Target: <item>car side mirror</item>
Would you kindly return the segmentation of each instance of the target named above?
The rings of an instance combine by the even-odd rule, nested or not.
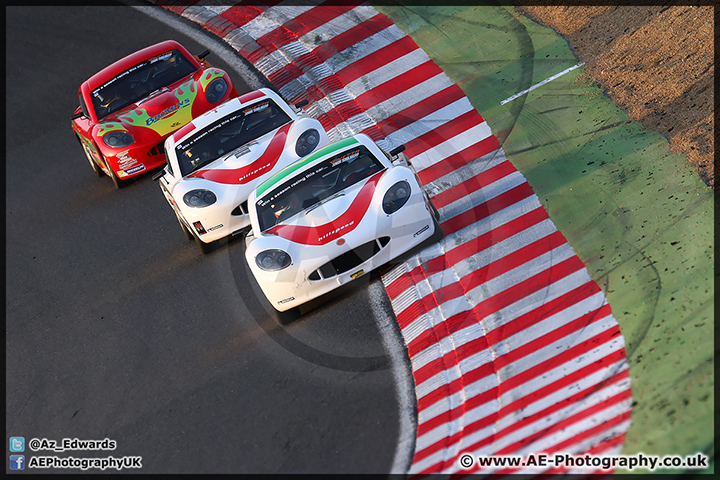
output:
[[[77,119],[78,118],[83,117],[85,116],[82,111],[76,113],[71,116],[71,120]]]
[[[206,50],[204,51],[198,55],[197,54],[197,58],[200,60],[204,60],[203,59],[210,54],[210,50]]]
[[[296,103],[295,106],[298,110],[299,109],[309,104],[309,100],[308,102],[307,98]]]
[[[393,157],[397,156],[397,155],[405,150],[405,145],[401,145],[393,149],[389,152],[390,156]]]

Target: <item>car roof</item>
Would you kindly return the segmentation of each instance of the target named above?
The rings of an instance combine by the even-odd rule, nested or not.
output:
[[[194,63],[196,67],[200,68],[200,64],[188,50],[175,40],[167,40],[144,48],[122,58],[101,70],[92,76],[85,82],[90,92],[108,80],[121,73],[128,68],[156,55],[160,54],[173,49],[177,49],[189,58]]]
[[[270,190],[276,185],[286,178],[302,172],[306,170],[316,163],[328,156],[338,153],[355,145],[361,144],[372,150],[374,143],[366,134],[358,134],[353,136],[337,141],[323,147],[306,157],[297,161],[281,170],[259,185],[256,190],[256,195],[258,199]]]

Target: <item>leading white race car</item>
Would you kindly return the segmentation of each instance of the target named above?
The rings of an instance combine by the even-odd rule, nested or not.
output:
[[[204,254],[209,251],[211,243],[221,238],[246,232],[250,224],[247,205],[248,194],[263,180],[329,142],[327,134],[318,120],[297,113],[275,92],[263,88],[229,100],[195,119],[168,137],[165,143],[167,162],[166,168],[154,176],[176,216],[187,238],[194,239]],[[304,103],[297,103],[296,108],[300,108]]]
[[[438,213],[400,147],[387,154],[366,135],[359,134],[323,147],[307,157],[287,167],[260,184],[248,199],[252,229],[246,237],[246,259],[256,280],[275,311],[278,323],[285,324],[300,316],[299,306],[328,292],[392,260],[435,235],[442,236]]]

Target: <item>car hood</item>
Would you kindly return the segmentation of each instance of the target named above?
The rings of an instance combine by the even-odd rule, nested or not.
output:
[[[211,68],[194,73],[191,77],[163,89],[138,104],[132,104],[127,108],[105,117],[98,126],[97,135],[101,137],[110,131],[123,130],[134,133],[140,130],[150,130],[162,138],[191,121],[197,110],[203,108],[206,103],[203,93],[205,87],[214,79],[224,75],[222,70]]]
[[[247,185],[273,170],[285,151],[288,138],[288,131],[293,123],[289,123],[269,133],[242,146],[226,156],[219,159],[187,176],[186,178],[201,178],[212,182],[230,185]]]
[[[326,200],[318,206],[300,213],[282,223],[268,229],[265,233],[278,236],[294,242],[309,245],[324,245],[348,233],[358,227],[358,226],[372,206],[377,184],[385,172],[379,172],[371,177],[343,190],[337,195]]]

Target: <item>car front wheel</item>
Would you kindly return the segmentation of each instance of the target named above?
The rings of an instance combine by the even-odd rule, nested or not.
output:
[[[184,223],[176,213],[176,217],[186,238],[186,239],[191,240],[195,238],[193,234]]]
[[[196,243],[200,249],[203,254],[207,254],[211,252],[213,250],[213,246],[214,242],[208,243],[203,242],[193,231],[192,235]]]
[[[119,179],[110,166],[108,161],[103,156],[103,159],[107,172],[112,180],[114,185],[118,189],[122,188],[125,184],[125,182],[124,181]]]
[[[103,173],[101,169],[95,160],[93,155],[90,151],[88,147],[81,141],[82,148],[94,172],[97,177],[102,177]]]
[[[440,218],[440,214],[436,207],[434,205],[431,199],[430,199],[429,195],[426,194],[427,204],[430,206],[432,215],[437,222],[439,222]]]
[[[299,307],[294,307],[285,311],[279,311],[273,308],[276,320],[279,325],[287,325],[300,318],[301,316]]]

